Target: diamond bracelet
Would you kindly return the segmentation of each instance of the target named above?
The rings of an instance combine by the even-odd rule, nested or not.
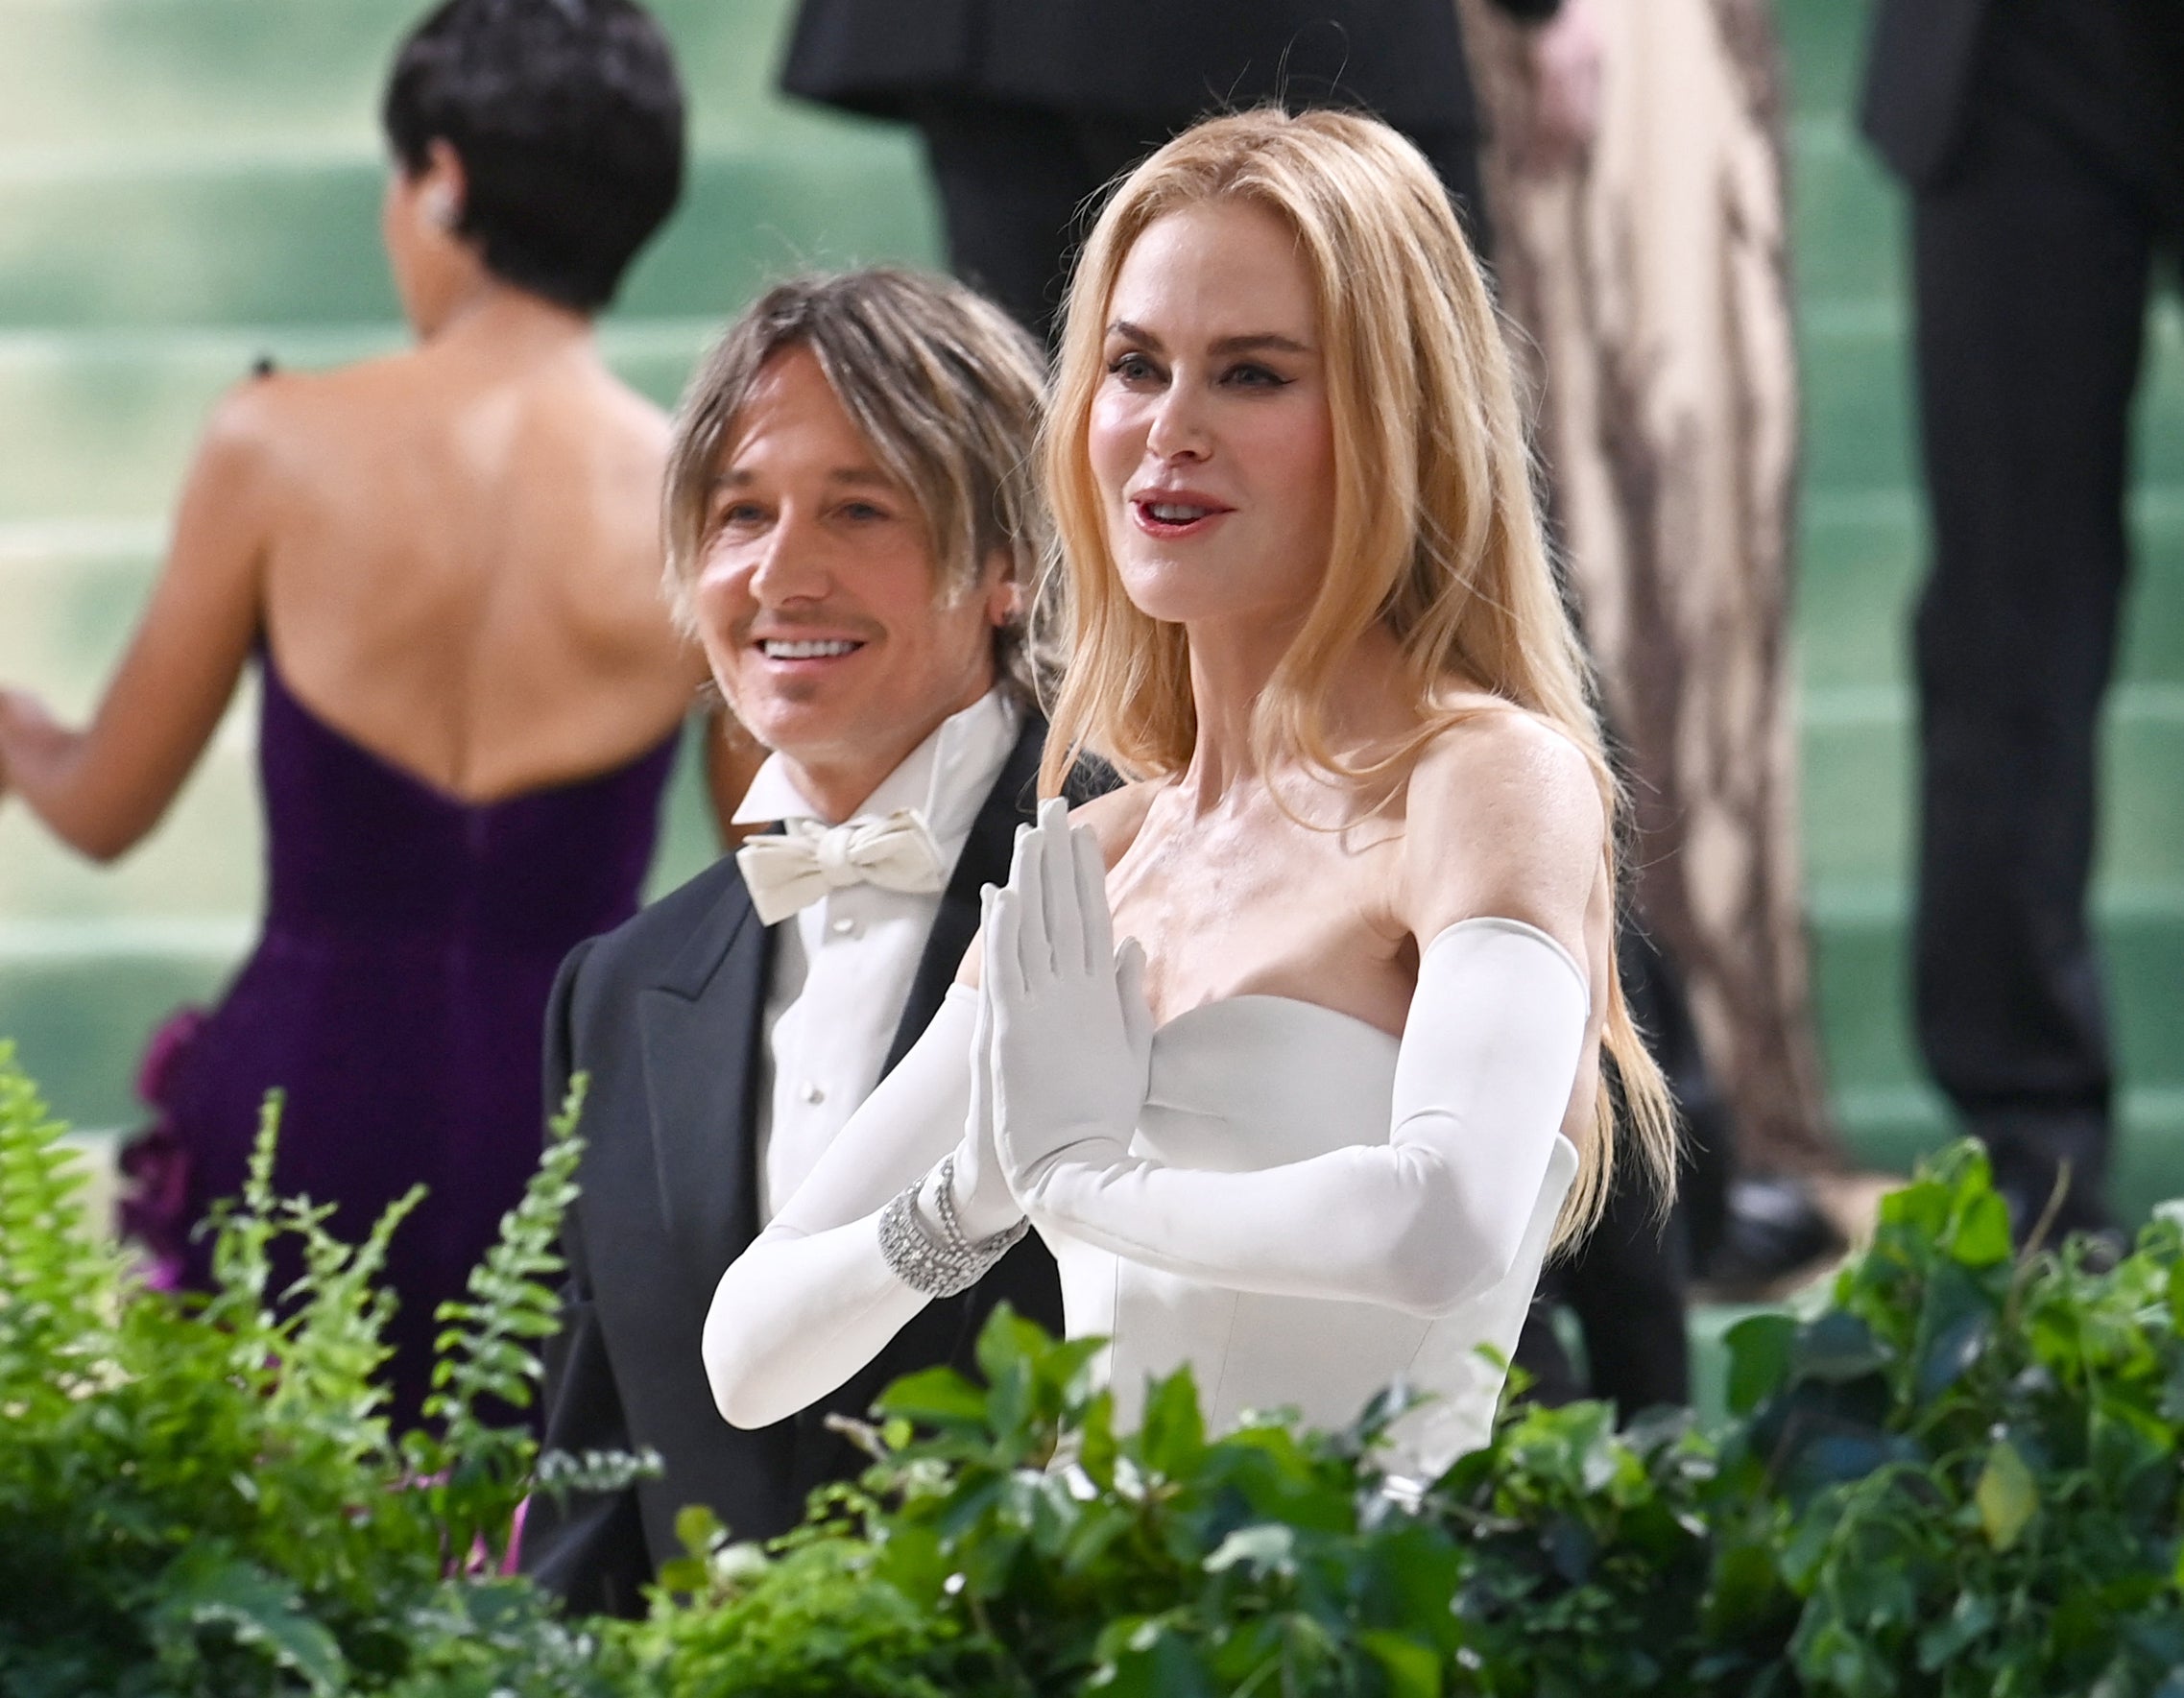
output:
[[[974,1285],[1027,1232],[1028,1221],[1020,1220],[1008,1229],[974,1243],[965,1236],[955,1214],[952,1195],[953,1155],[941,1162],[934,1199],[943,1237],[936,1243],[919,1212],[916,1200],[925,1182],[922,1177],[884,1206],[878,1221],[879,1248],[891,1271],[914,1289],[935,1298],[953,1296]]]

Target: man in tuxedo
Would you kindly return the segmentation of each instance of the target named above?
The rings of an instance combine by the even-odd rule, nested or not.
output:
[[[965,0],[802,0],[780,79],[786,92],[866,114],[910,121],[920,130],[941,203],[950,267],[1043,333],[1052,331],[1068,252],[1083,239],[1099,191],[1116,175],[1202,115],[1279,99],[1293,108],[1334,105],[1373,112],[1405,133],[1433,164],[1484,249],[1478,122],[1453,0],[1040,0],[1034,5]],[[1541,25],[1567,7],[1566,26],[1534,34],[1541,144],[1589,131],[1597,98],[1598,48],[1587,0],[1493,0],[1508,14]]]
[[[785,1201],[853,1111],[935,1014],[976,928],[981,885],[1005,882],[1016,827],[1033,816],[1044,729],[1028,689],[1022,613],[1044,529],[1029,460],[1043,395],[1038,349],[1000,311],[949,280],[881,270],[778,285],[732,325],[693,382],[678,419],[664,503],[669,589],[736,718],[769,750],[735,819],[775,827],[564,963],[547,1012],[546,1093],[556,1103],[576,1072],[588,1074],[580,1197],[566,1220],[564,1323],[548,1359],[544,1446],[566,1451],[650,1447],[664,1458],[664,1476],[618,1493],[533,1501],[523,1566],[580,1610],[632,1614],[660,1560],[675,1554],[678,1509],[705,1503],[741,1539],[767,1539],[796,1523],[811,1487],[856,1472],[861,1457],[825,1420],[833,1411],[861,1416],[892,1378],[943,1362],[970,1369],[976,1332],[998,1300],[1059,1330],[1058,1277],[1044,1246],[1029,1236],[969,1293],[931,1303],[869,1369],[822,1404],[760,1431],[733,1430],[717,1414],[701,1361],[700,1338],[718,1278]]]
[[[2184,10],[2173,0],[1882,0],[1875,15],[1862,110],[1864,132],[1910,190],[1915,370],[1933,550],[1914,626],[1922,763],[1915,947],[1915,1020],[1927,1064],[1970,1130],[1984,1138],[2022,1235],[2038,1216],[2067,1163],[2072,1182],[2057,1223],[2064,1231],[2103,1226],[2113,1076],[2100,978],[2085,909],[2094,838],[2097,715],[2110,677],[2127,556],[2124,524],[2129,417],[2155,255],[2174,255],[2184,196]]]

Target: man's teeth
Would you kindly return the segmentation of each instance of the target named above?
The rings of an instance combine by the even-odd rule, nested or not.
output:
[[[792,659],[838,657],[849,654],[861,645],[855,642],[842,639],[790,641],[767,639],[760,644],[767,658]]]
[[[1188,523],[1203,517],[1213,511],[1210,508],[1161,503],[1147,503],[1147,511],[1157,521],[1171,523]]]

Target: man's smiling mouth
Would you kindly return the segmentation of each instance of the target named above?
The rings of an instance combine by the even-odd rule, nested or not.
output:
[[[864,646],[861,642],[848,639],[760,639],[758,646],[766,658],[774,659],[804,659],[834,658],[851,654]]]

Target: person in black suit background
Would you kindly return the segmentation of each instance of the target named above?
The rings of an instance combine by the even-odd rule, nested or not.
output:
[[[2124,526],[2129,417],[2156,254],[2174,256],[2184,197],[2184,10],[2172,0],[1881,0],[1873,24],[1862,109],[1863,131],[1909,189],[1916,383],[1933,549],[1913,632],[1922,754],[1914,976],[1917,1033],[1928,1066],[1969,1128],[1985,1141],[2021,1236],[2040,1214],[2066,1162],[2073,1176],[2058,1229],[2104,1227],[2113,1080],[2104,1002],[2086,905],[2094,835],[2097,715],[2111,674],[2127,554]]]
[[[786,92],[864,114],[910,121],[920,130],[941,203],[950,267],[1044,334],[1051,331],[1068,254],[1089,227],[1090,202],[1112,178],[1207,112],[1278,100],[1292,108],[1334,105],[1372,112],[1404,132],[1437,169],[1482,252],[1487,249],[1478,162],[1479,123],[1453,0],[1038,0],[1037,4],[938,0],[908,8],[893,0],[803,0],[780,79]],[[1597,41],[1588,29],[1591,0],[1494,0],[1512,16],[1543,23],[1567,7],[1568,25],[1534,37],[1543,146],[1586,127],[1597,95]]]
[[[679,1552],[673,1519],[684,1504],[708,1504],[738,1539],[764,1540],[797,1523],[813,1486],[855,1474],[863,1459],[825,1420],[831,1411],[861,1417],[891,1379],[943,1362],[971,1371],[976,1331],[998,1300],[1058,1332],[1060,1290],[1050,1255],[1028,1238],[969,1293],[931,1304],[869,1369],[821,1404],[760,1431],[732,1429],[716,1411],[701,1361],[700,1339],[718,1278],[785,1201],[854,1108],[924,1031],[977,928],[981,885],[1005,881],[1017,825],[1033,818],[1044,727],[1031,702],[1022,612],[1046,529],[1029,464],[1044,385],[1037,346],[997,309],[948,279],[880,270],[791,281],[771,289],[732,326],[691,382],[678,419],[664,503],[669,591],[738,720],[770,750],[735,818],[780,824],[564,963],[547,1012],[546,1096],[558,1104],[576,1071],[588,1074],[579,1196],[564,1223],[564,1325],[548,1351],[545,1449],[656,1448],[665,1475],[615,1494],[535,1498],[523,1538],[523,1567],[580,1611],[634,1614],[660,1562]]]

